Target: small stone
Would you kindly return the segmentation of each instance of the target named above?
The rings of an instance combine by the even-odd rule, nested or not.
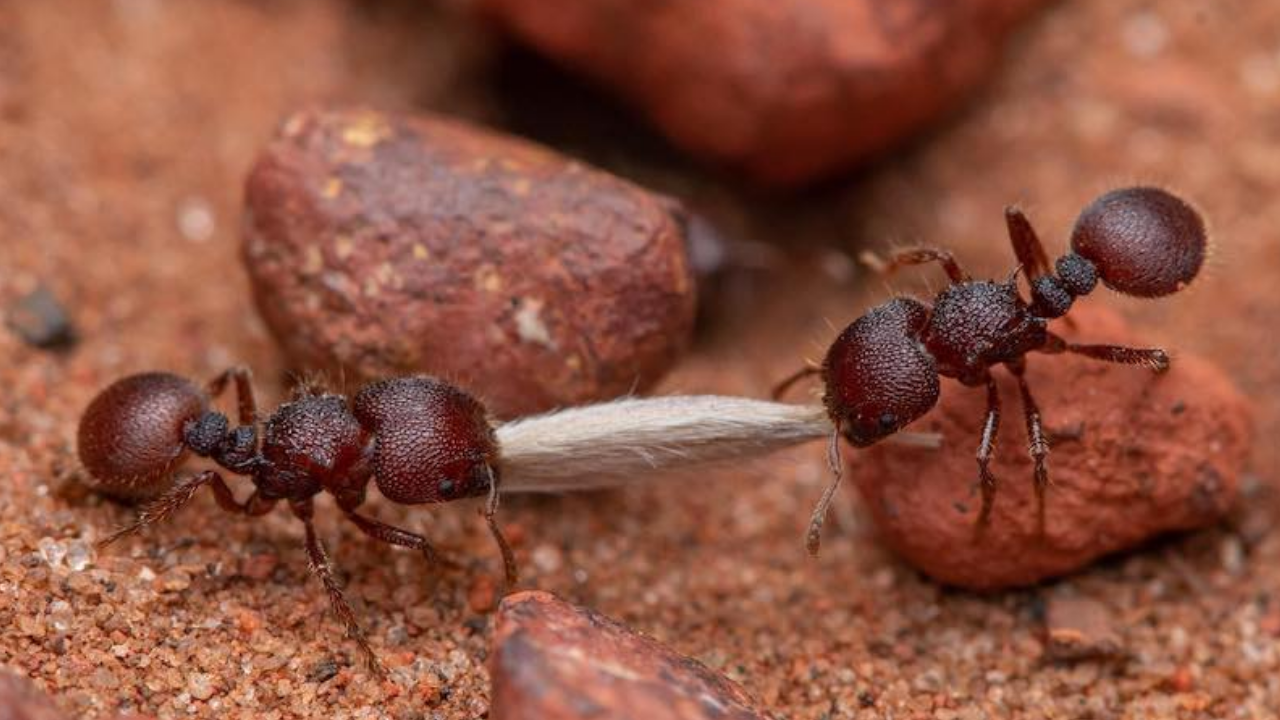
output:
[[[589,609],[575,606],[544,592],[521,592],[505,598],[499,607],[491,662],[492,694],[492,720],[530,720],[548,718],[571,720],[608,717],[656,720],[761,720],[765,716],[754,708],[746,693],[731,681],[667,647]]]
[[[91,547],[83,541],[79,540],[71,541],[67,546],[67,552],[65,560],[68,568],[73,571],[78,573],[87,569],[92,565],[93,559],[93,553]]]
[[[337,675],[340,668],[337,662],[331,658],[325,658],[312,666],[308,671],[306,676],[308,681],[315,683],[322,683],[331,679]]]
[[[246,183],[243,257],[260,314],[296,367],[341,371],[348,381],[421,373],[466,379],[496,416],[505,417],[608,398],[653,385],[681,355],[691,339],[697,290],[685,246],[685,213],[673,200],[534,144],[457,121],[428,115],[397,115],[352,109],[302,112],[286,121],[285,128],[257,159]]]
[[[41,286],[11,304],[6,315],[6,325],[27,344],[41,349],[58,350],[70,348],[78,339],[71,320],[64,306],[48,288]]]
[[[1052,597],[1048,602],[1046,612],[1046,635],[1045,656],[1051,659],[1068,661],[1119,656],[1123,651],[1123,642],[1116,628],[1112,613],[1107,606],[1096,600],[1080,597]]]
[[[251,554],[241,559],[239,563],[239,574],[253,580],[260,581],[268,579],[279,564],[279,557],[273,552],[260,552]]]
[[[204,701],[209,699],[215,694],[215,686],[213,677],[206,673],[193,673],[188,677],[187,689],[193,698]]]
[[[188,573],[180,569],[175,568],[167,571],[157,579],[157,587],[164,592],[180,592],[189,588],[191,584],[191,578]]]
[[[42,559],[52,568],[60,568],[67,554],[67,550],[66,546],[50,537],[42,537],[37,543],[37,549]]]
[[[497,595],[497,589],[492,576],[485,574],[477,575],[468,590],[468,606],[474,613],[481,614],[492,611],[495,606]]]

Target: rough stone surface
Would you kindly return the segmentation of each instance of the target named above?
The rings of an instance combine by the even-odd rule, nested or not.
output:
[[[853,477],[886,542],[911,563],[941,582],[969,588],[988,589],[1024,585],[1077,570],[1098,557],[1132,547],[1166,532],[1203,527],[1222,518],[1235,501],[1241,469],[1250,450],[1250,413],[1246,400],[1222,372],[1194,357],[1176,356],[1171,371],[1159,377],[1139,367],[1112,365],[1074,356],[1034,356],[1029,359],[1029,381],[1052,445],[1045,537],[1039,536],[1025,426],[1015,381],[999,369],[1003,411],[993,471],[1000,483],[989,529],[979,537],[974,531],[980,500],[975,486],[977,471],[974,456],[986,410],[986,392],[947,381],[938,407],[911,427],[943,434],[943,449],[930,451],[883,443],[862,454],[851,454]],[[1065,325],[1057,329],[1071,341],[1143,346],[1112,311],[1084,305],[1071,312],[1077,331]]]
[[[616,720],[750,720],[762,718],[741,688],[697,662],[590,609],[574,606],[547,592],[520,592],[504,599],[499,610],[491,672],[493,682],[491,716],[495,720],[520,720],[610,718]]]
[[[260,312],[298,369],[324,369],[347,377],[374,378],[422,371],[448,378],[478,393],[493,412],[506,416],[610,397],[655,383],[690,340],[696,293],[686,255],[681,213],[672,201],[533,144],[441,118],[393,116],[366,110],[304,112],[290,117],[256,163],[247,182],[244,257]]]
[[[947,3],[920,0],[886,3],[879,0],[679,0],[657,4],[644,0],[481,0],[480,5],[499,23],[542,52],[602,83],[645,113],[657,127],[685,150],[769,184],[798,184],[834,173],[919,131],[968,96],[994,64],[1008,29],[1038,0],[969,0]]]

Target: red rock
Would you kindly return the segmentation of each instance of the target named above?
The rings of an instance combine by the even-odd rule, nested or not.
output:
[[[1038,0],[971,0],[943,3],[921,0],[670,0],[660,3],[636,0],[480,0],[479,6],[514,35],[563,64],[596,80],[642,111],[666,135],[689,152],[771,184],[799,184],[839,171],[908,137],[961,103],[993,68],[1006,33]]]
[[[492,688],[491,717],[495,720],[526,720],[606,718],[614,720],[746,720],[763,718],[740,687],[704,666],[590,609],[574,606],[546,592],[522,592],[506,597],[499,607],[491,668]]]
[[[436,374],[474,390],[497,415],[510,416],[619,395],[654,383],[682,353],[692,333],[696,290],[686,254],[682,215],[672,201],[539,146],[438,117],[386,115],[367,110],[301,112],[286,121],[278,137],[261,153],[247,181],[244,258],[260,313],[298,370],[326,370],[349,381],[418,373]]]
[[[940,404],[911,428],[944,435],[940,451],[881,444],[861,453],[846,451],[852,477],[885,542],[923,572],[945,583],[979,590],[1024,585],[1079,569],[1097,558],[1135,546],[1161,533],[1205,527],[1221,518],[1234,502],[1251,438],[1249,404],[1227,377],[1209,363],[1175,352],[1173,367],[1166,375],[1072,356],[1030,356],[1028,378],[1053,446],[1049,461],[1046,536],[1038,535],[1031,465],[1016,384],[1003,370],[997,370],[1003,402],[1000,440],[993,467],[1000,484],[989,529],[978,539],[973,528],[980,504],[974,456],[985,414],[985,391],[945,381]],[[1072,312],[1079,331],[1060,326],[1059,332],[1075,341],[1143,345],[1113,311],[1085,304]]]

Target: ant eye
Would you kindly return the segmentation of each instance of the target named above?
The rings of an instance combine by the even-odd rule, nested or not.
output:
[[[887,431],[896,428],[897,424],[897,416],[892,413],[883,413],[879,419],[879,423],[882,430]]]
[[[439,494],[444,497],[451,497],[455,489],[455,484],[453,480],[449,479],[445,479],[440,482],[438,486]]]

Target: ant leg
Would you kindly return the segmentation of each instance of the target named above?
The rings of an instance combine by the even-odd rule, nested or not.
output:
[[[419,550],[430,565],[457,569],[457,564],[444,558],[425,537],[359,514],[353,511],[348,510],[345,515],[365,534],[384,543]]]
[[[246,366],[234,366],[224,371],[208,383],[207,391],[211,397],[218,397],[224,390],[229,381],[234,380],[236,387],[239,421],[243,425],[255,425],[257,417],[257,412],[255,396],[252,387],[252,373]]]
[[[251,516],[260,516],[270,511],[277,501],[264,499],[255,491],[245,503],[238,502],[220,474],[214,470],[207,470],[180,481],[171,489],[142,508],[134,521],[120,528],[97,543],[98,547],[105,547],[148,526],[165,520],[191,500],[198,489],[205,485],[210,485],[220,507],[229,512]]]
[[[859,258],[873,270],[882,275],[889,275],[902,266],[917,265],[932,262],[939,262],[953,284],[970,281],[970,277],[959,265],[950,251],[940,248],[925,247],[898,251],[892,254],[887,261],[869,251],[862,253]]]
[[[1043,428],[1041,413],[1032,395],[1025,377],[1025,362],[1019,362],[1008,366],[1016,378],[1018,383],[1025,416],[1029,451],[1034,463],[1034,486],[1037,503],[1037,518],[1039,535],[1043,537],[1046,531],[1046,510],[1045,493],[1050,481],[1045,461],[1050,451],[1050,446]]]
[[[157,498],[142,507],[134,521],[120,528],[97,543],[98,548],[105,547],[122,538],[136,533],[145,527],[165,520],[189,501],[200,487],[212,482],[222,482],[221,476],[215,470],[207,470],[179,481],[173,487]]]
[[[838,422],[831,435],[828,447],[828,465],[833,475],[833,479],[824,492],[812,513],[806,537],[806,548],[809,554],[816,557],[820,548],[822,530],[829,507],[834,498],[841,483],[843,472],[843,465],[840,448],[840,430]]]
[[[987,398],[988,408],[977,456],[982,496],[982,505],[976,526],[978,534],[982,533],[988,525],[992,510],[998,482],[990,469],[990,460],[998,435],[1001,407],[998,389],[994,376],[988,372],[986,376]]]
[[[220,476],[210,482],[218,505],[225,511],[236,514],[242,514],[252,517],[261,516],[273,509],[277,501],[273,499],[264,499],[256,489],[243,504],[236,500],[231,490]]]
[[[499,497],[498,480],[492,466],[485,465],[489,481],[489,493],[484,512],[485,520],[503,559],[505,576],[508,587],[514,587],[518,582],[518,571],[513,552],[495,519],[499,504]]]
[[[800,380],[813,375],[821,373],[822,369],[819,367],[811,365],[807,365],[790,375],[775,385],[771,392],[771,399],[778,400],[783,396],[790,387]]]
[[[1008,232],[1016,258],[1031,281],[1049,272],[1049,261],[1041,241],[1024,213],[1018,208],[1010,206],[1005,209],[1005,216]]]
[[[334,568],[315,530],[313,523],[313,503],[311,499],[289,503],[296,516],[305,524],[306,547],[312,572],[320,579],[329,597],[332,610],[345,627],[348,636],[356,642],[365,658],[369,671],[376,676],[383,677],[386,672],[371,646],[352,609],[345,599],[342,585],[336,576]]]
[[[1050,333],[1047,343],[1039,351],[1050,354],[1067,353],[1077,354],[1107,362],[1135,365],[1142,365],[1157,373],[1161,373],[1169,370],[1170,360],[1168,353],[1162,349],[1154,348],[1132,348],[1123,346],[1080,344],[1069,343],[1059,336]]]

